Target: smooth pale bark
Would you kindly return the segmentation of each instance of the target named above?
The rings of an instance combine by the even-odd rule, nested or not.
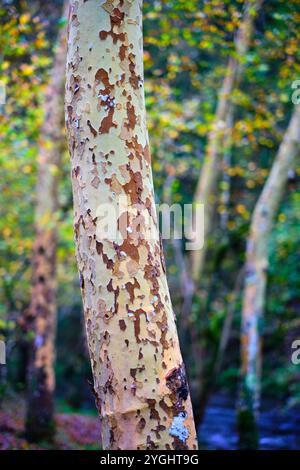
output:
[[[266,284],[268,264],[268,244],[275,217],[287,183],[289,170],[292,168],[300,146],[300,106],[296,106],[268,178],[256,205],[252,218],[250,233],[247,244],[245,287],[243,303],[241,341],[241,359],[242,363],[241,376],[241,391],[239,407],[239,423],[241,442],[245,447],[255,447],[257,443],[257,430],[256,421],[259,408],[260,394],[261,352],[261,323],[265,302]]]
[[[231,95],[233,91],[238,85],[242,77],[243,63],[244,57],[249,47],[253,28],[254,19],[262,3],[262,0],[248,0],[245,6],[244,16],[235,41],[236,47],[235,56],[230,58],[228,63],[226,72],[220,93],[215,117],[208,138],[208,142],[203,165],[197,186],[194,201],[195,204],[204,204],[204,238],[205,242],[202,250],[196,250],[191,253],[192,269],[192,275],[195,282],[196,288],[203,274],[205,258],[207,249],[207,240],[212,228],[212,224],[216,199],[216,190],[220,169],[220,160],[222,153],[222,148],[226,134],[226,124],[228,121],[228,115],[234,113]]]
[[[69,27],[67,74],[66,110],[71,163],[74,204],[74,222],[77,257],[97,405],[102,424],[102,440],[104,449],[196,449],[196,436],[185,370],[180,352],[174,316],[167,284],[161,246],[158,235],[145,112],[143,77],[142,4],[140,0],[107,1],[95,0],[72,0]],[[120,239],[102,233],[99,227],[99,208],[102,204],[108,204],[111,221],[119,206],[121,213],[117,215]],[[146,238],[150,226],[154,226],[154,237]],[[128,205],[117,206],[121,195]],[[141,230],[133,230],[137,223]]]
[[[56,271],[55,264],[57,240],[55,214],[58,208],[57,193],[57,174],[62,148],[62,131],[64,112],[63,98],[66,54],[66,27],[60,30],[51,77],[45,93],[45,116],[39,143],[38,170],[38,177],[36,197],[35,232],[35,239],[32,257],[32,283],[31,300],[29,308],[25,315],[23,328],[27,332],[27,336],[30,340],[29,351],[29,361],[27,377],[28,394],[27,399],[26,434],[30,440],[51,439],[55,431],[53,394],[55,387],[54,365],[55,353],[56,303]]]

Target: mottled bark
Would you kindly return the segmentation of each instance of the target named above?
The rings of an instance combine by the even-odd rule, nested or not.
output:
[[[194,449],[197,444],[188,387],[177,336],[176,326],[167,284],[161,246],[159,241],[155,209],[148,139],[145,118],[144,88],[143,83],[142,2],[138,0],[72,0],[69,25],[66,108],[72,171],[76,246],[87,333],[97,405],[102,424],[102,441],[105,449]],[[127,202],[118,219],[120,240],[99,234],[98,206],[105,203],[110,204],[112,219],[119,195]],[[146,219],[146,212],[155,228],[155,237],[145,238],[150,227]],[[132,231],[138,220],[140,229],[134,238]],[[125,229],[121,221],[128,219]]]
[[[35,236],[32,258],[32,285],[31,300],[29,308],[25,315],[23,328],[26,330],[29,343],[29,361],[27,379],[28,395],[27,399],[26,434],[30,440],[50,439],[54,433],[54,413],[53,396],[55,385],[54,369],[55,347],[56,307],[56,270],[55,265],[57,238],[56,229],[56,212],[58,207],[57,194],[57,174],[62,147],[62,131],[64,111],[63,100],[65,63],[66,55],[66,27],[60,31],[56,49],[52,73],[45,94],[45,116],[40,136],[38,163],[38,177],[36,195]]]
[[[232,92],[238,85],[241,79],[242,75],[244,57],[249,47],[253,26],[254,19],[261,5],[263,0],[247,0],[245,7],[244,16],[236,37],[235,43],[236,47],[235,56],[230,57],[221,90],[219,95],[216,113],[208,138],[207,147],[203,164],[194,199],[195,204],[204,204],[204,245],[202,249],[193,251],[191,255],[192,261],[192,273],[196,286],[197,286],[203,274],[205,258],[207,249],[207,240],[212,228],[212,224],[216,199],[216,188],[220,170],[220,158],[222,154],[222,149],[226,135],[226,124],[228,121],[228,114],[234,114],[231,96]]]
[[[292,167],[300,146],[300,107],[296,106],[285,135],[273,164],[270,174],[255,207],[252,218],[249,238],[247,242],[245,287],[243,303],[241,341],[241,359],[242,363],[241,376],[241,389],[238,414],[241,443],[242,447],[257,447],[257,416],[259,408],[260,394],[261,352],[261,323],[264,309],[268,263],[268,248],[270,235],[279,205],[284,193],[289,171]]]

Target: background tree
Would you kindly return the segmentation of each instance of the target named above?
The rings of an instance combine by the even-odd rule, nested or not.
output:
[[[243,17],[235,38],[235,44],[236,50],[229,60],[220,92],[217,105],[216,114],[209,133],[204,160],[197,186],[194,201],[197,204],[204,204],[205,217],[204,230],[206,242],[201,250],[196,250],[192,252],[192,273],[196,288],[203,273],[207,243],[207,239],[212,227],[214,209],[217,197],[216,193],[217,187],[217,183],[220,173],[222,149],[226,141],[226,133],[231,125],[233,110],[232,94],[234,90],[240,83],[243,66],[244,58],[248,51],[251,39],[254,21],[263,0],[250,0],[245,3]]]
[[[66,29],[62,28],[59,33],[57,48],[50,80],[45,95],[45,115],[39,143],[37,198],[35,221],[35,231],[36,237],[33,249],[32,262],[32,283],[31,300],[29,308],[25,315],[23,328],[30,339],[27,387],[28,388],[26,427],[26,434],[30,440],[47,439],[53,437],[55,428],[54,413],[54,404],[55,376],[54,369],[55,347],[56,309],[56,277],[57,221],[56,212],[58,208],[58,185],[57,176],[60,163],[63,144],[62,123],[64,114],[63,99],[65,63],[66,57]],[[68,1],[63,11],[66,13]]]
[[[265,298],[268,264],[268,248],[270,234],[274,224],[274,220],[288,180],[289,172],[293,170],[295,159],[300,149],[300,106],[296,105],[287,130],[275,159],[269,176],[254,209],[250,230],[250,234],[247,242],[246,265],[245,288],[243,304],[241,347],[241,358],[242,362],[241,393],[238,414],[241,444],[247,448],[258,447],[257,415],[259,410],[260,392],[261,360],[262,362],[261,349],[262,322],[265,303]]]
[[[45,53],[47,46],[43,21],[37,22],[28,10],[28,5],[24,3],[15,6],[0,7],[1,48],[0,72],[1,86],[5,86],[6,94],[5,103],[0,105],[0,156],[2,185],[1,190],[1,235],[2,243],[0,252],[1,260],[1,305],[0,324],[2,338],[6,343],[7,357],[10,358],[14,355],[16,335],[16,320],[28,303],[30,253],[32,233],[32,221],[34,198],[36,144],[37,130],[41,124],[40,117],[39,99],[43,91],[43,81],[46,66],[50,64]],[[24,382],[25,368],[22,369],[24,348],[18,347],[19,355],[18,370],[23,370],[12,379],[17,383]],[[11,363],[10,360],[7,369],[7,379],[12,380]],[[0,387],[2,394],[5,390],[4,382]],[[22,345],[26,342],[23,334]],[[16,205],[15,198],[20,202]]]
[[[222,155],[224,151],[227,159],[230,142],[232,138],[232,132],[234,112],[233,92],[240,85],[246,55],[250,46],[255,19],[261,6],[262,0],[245,2],[242,19],[234,39],[235,49],[229,59],[218,97],[216,111],[208,136],[204,158],[194,197],[194,204],[204,204],[204,245],[201,250],[191,251],[192,277],[190,284],[194,286],[189,295],[190,299],[194,292],[199,290],[199,283],[204,274],[205,258],[208,245],[208,238],[213,226],[216,204],[218,198],[218,182],[221,170]],[[207,343],[202,333],[198,339],[189,311],[187,315],[188,319],[185,327],[190,330],[192,355],[194,362],[198,364],[197,379],[194,393],[195,413],[197,422],[202,420],[207,400],[209,396],[211,378],[205,362]],[[199,312],[200,317],[204,316],[205,312]],[[196,227],[197,231],[201,231],[201,227]],[[201,317],[198,323],[203,323]]]

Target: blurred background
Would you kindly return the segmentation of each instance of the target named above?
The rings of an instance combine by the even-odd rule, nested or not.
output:
[[[253,24],[238,51],[249,2],[241,0],[169,0],[144,1],[144,56],[146,104],[157,202],[193,203],[216,122],[221,122],[222,142],[218,149],[219,161],[218,174],[209,204],[213,207],[210,230],[206,238],[206,255],[199,279],[191,277],[190,255],[184,251],[184,244],[165,241],[164,246],[169,283],[191,389],[201,449],[237,449],[240,445],[237,426],[236,411],[239,396],[241,327],[247,241],[254,209],[268,177],[293,112],[292,85],[300,76],[300,0],[269,0],[255,6],[247,19]],[[24,431],[26,380],[32,331],[24,327],[31,300],[32,258],[35,236],[34,220],[36,207],[41,193],[37,193],[39,145],[45,114],[44,98],[55,59],[57,37],[66,25],[62,1],[0,1],[0,83],[7,93],[0,110],[0,338],[6,344],[6,365],[0,364],[0,449],[23,448],[99,448],[99,426],[90,384],[92,380],[86,344],[78,276],[74,252],[70,169],[63,121],[61,125],[61,162],[50,169],[57,182],[58,205],[52,220],[57,228],[57,317],[55,387],[56,433],[54,441],[29,442]],[[289,172],[267,242],[269,262],[263,319],[259,328],[263,339],[261,386],[261,411],[258,423],[260,449],[300,449],[300,364],[292,360],[292,344],[300,338],[300,230],[300,161],[296,158]],[[225,79],[233,68],[237,68],[224,118],[217,115]]]

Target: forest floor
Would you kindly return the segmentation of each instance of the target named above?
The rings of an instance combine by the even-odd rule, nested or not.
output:
[[[100,449],[100,423],[98,417],[79,413],[68,412],[64,412],[56,414],[56,425],[57,429],[55,438],[53,442],[42,442],[38,444],[29,443],[24,436],[24,413],[25,411],[24,400],[20,397],[12,399],[6,400],[1,404],[0,415],[0,450],[6,450],[17,449],[26,450],[30,449],[35,450],[51,449],[68,450],[95,450]]]
[[[56,416],[57,430],[55,440],[51,443],[42,442],[38,444],[31,444],[24,438],[24,400],[18,396],[13,396],[1,403],[0,416],[0,450],[19,449],[32,449],[89,450],[95,450],[100,449],[100,424],[97,416],[70,411],[65,407]],[[212,397],[207,409],[203,423],[199,428],[200,448],[204,449],[225,450],[234,450],[238,448],[238,438],[236,428],[235,403],[233,398],[223,393],[218,393]],[[263,405],[260,420],[260,448],[274,450],[288,449],[293,450],[300,449],[300,406],[287,409],[279,407],[279,403],[268,400]],[[63,407],[59,405],[58,410]]]

